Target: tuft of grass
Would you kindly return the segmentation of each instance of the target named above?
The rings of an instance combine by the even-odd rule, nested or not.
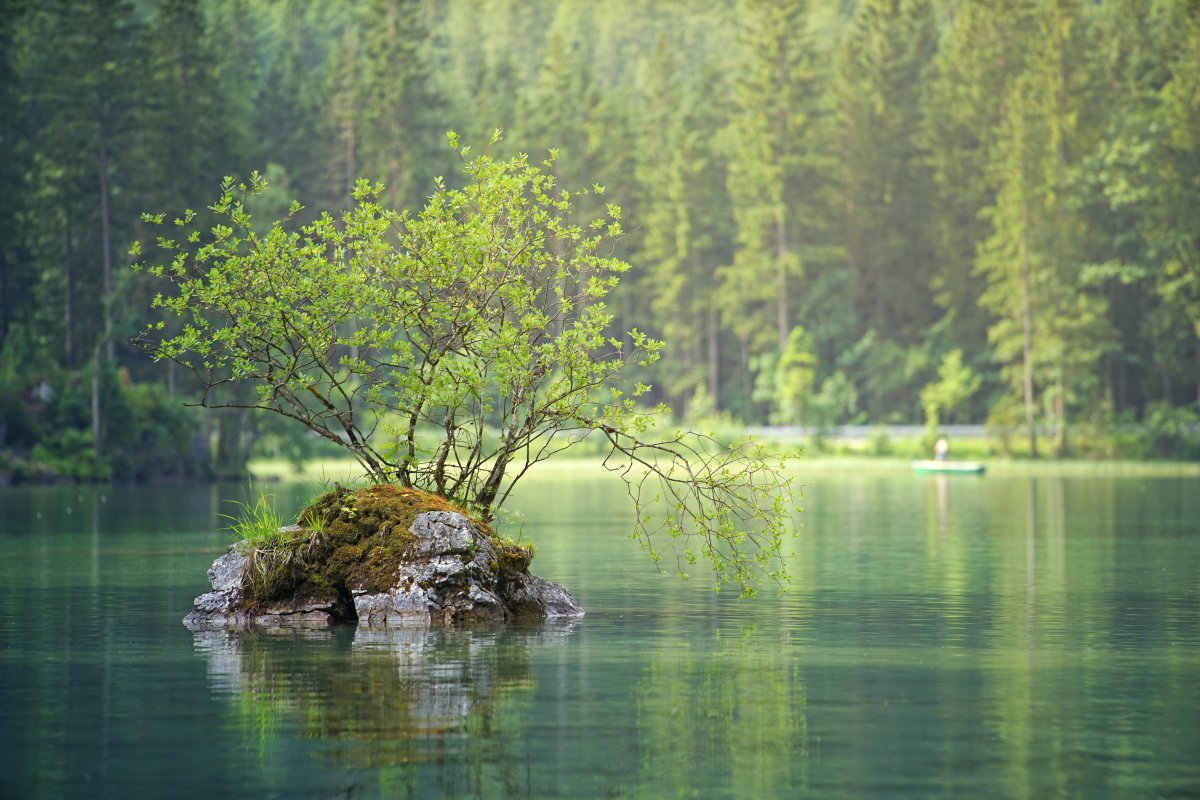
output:
[[[297,532],[284,529],[284,520],[275,507],[275,497],[260,490],[256,499],[244,501],[229,501],[238,508],[238,513],[231,515],[221,515],[230,522],[228,527],[244,552],[282,547],[294,541],[298,536]]]
[[[303,513],[299,519],[297,524],[312,533],[319,534],[325,530],[328,521],[326,516],[318,513],[305,510],[308,513]]]
[[[287,586],[311,568],[311,561],[320,544],[320,533],[324,526],[325,518],[309,514],[304,521],[304,527],[286,526],[283,518],[276,508],[274,496],[261,491],[253,501],[230,501],[240,509],[236,515],[222,515],[230,521],[229,528],[237,539],[239,549],[246,557],[242,576],[251,597],[265,597],[280,594],[280,584]]]

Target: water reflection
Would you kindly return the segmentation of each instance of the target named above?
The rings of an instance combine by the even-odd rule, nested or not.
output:
[[[869,798],[986,797],[1195,797],[1200,783],[1200,494],[1196,480],[995,472],[983,480],[917,479],[907,471],[820,476],[806,492],[803,535],[792,543],[792,593],[746,603],[658,575],[626,542],[620,491],[565,469],[528,488],[526,531],[537,537],[541,570],[579,592],[590,616],[566,628],[191,634],[179,622],[202,587],[204,571],[228,540],[215,517],[243,487],[0,489],[0,753],[0,797],[439,797],[771,797]]]
[[[194,634],[194,649],[206,659],[210,686],[219,695],[226,696],[248,735],[258,735],[263,753],[282,730],[323,742],[322,754],[337,763],[377,768],[426,761],[462,751],[495,722],[497,705],[530,695],[535,684],[530,654],[537,649],[560,647],[571,637],[577,620],[556,624],[464,630],[429,628],[248,631],[199,631]]]
[[[785,633],[753,623],[716,628],[702,636],[691,636],[651,655],[644,673],[634,686],[636,732],[643,751],[643,771],[638,782],[649,789],[647,796],[681,795],[680,788],[702,786],[716,795],[716,787],[728,788],[731,796],[766,798],[787,796],[791,792],[809,786],[810,740],[808,721],[808,690],[803,672],[804,662]]]

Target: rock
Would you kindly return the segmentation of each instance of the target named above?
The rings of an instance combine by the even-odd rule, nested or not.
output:
[[[265,568],[282,570],[266,584],[279,595],[263,599],[263,565],[256,567],[245,545],[235,545],[215,561],[207,574],[214,590],[198,597],[183,623],[194,630],[246,627],[322,628],[338,622],[356,622],[361,627],[394,627],[573,618],[583,616],[583,610],[564,587],[528,573],[529,550],[504,543],[459,512],[442,508],[417,512],[408,524],[375,514],[371,500],[411,498],[417,508],[429,506],[428,495],[394,487],[376,487],[360,492],[360,504],[341,495],[328,505],[344,524],[311,531],[291,530],[305,545],[306,571],[296,571],[294,558],[278,559],[286,568],[264,560]]]

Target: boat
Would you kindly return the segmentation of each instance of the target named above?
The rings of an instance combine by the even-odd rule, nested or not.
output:
[[[913,469],[917,473],[981,474],[985,473],[986,466],[980,462],[970,461],[938,460],[920,460],[913,462]]]

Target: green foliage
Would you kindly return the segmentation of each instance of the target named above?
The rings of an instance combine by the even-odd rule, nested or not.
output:
[[[15,481],[56,479],[92,482],[112,479],[143,480],[177,477],[209,477],[209,450],[192,411],[168,396],[162,387],[148,384],[128,385],[121,372],[106,368],[98,378],[98,398],[106,412],[98,443],[94,437],[90,411],[91,384],[60,373],[29,387],[16,388],[0,394],[0,428],[3,432],[2,446],[12,454],[7,474]]]
[[[843,423],[851,424],[859,421],[859,400],[857,390],[845,374],[839,371],[832,374],[822,382],[819,392],[811,400],[810,407],[814,424],[820,429]]]
[[[143,340],[156,357],[174,360],[205,376],[205,405],[239,404],[217,396],[226,377],[255,384],[258,396],[249,404],[299,421],[324,438],[345,446],[374,479],[421,487],[462,501],[486,516],[512,485],[502,482],[512,459],[523,458],[522,471],[562,446],[553,438],[585,426],[644,427],[636,402],[647,386],[623,387],[614,380],[625,365],[654,363],[662,344],[633,329],[623,342],[607,334],[611,318],[603,301],[629,266],[601,252],[622,234],[619,208],[610,205],[603,216],[582,225],[571,221],[572,194],[557,187],[553,176],[521,156],[501,163],[486,155],[472,160],[459,148],[469,183],[462,191],[441,186],[418,215],[386,210],[376,200],[380,187],[359,183],[356,206],[337,223],[329,214],[291,233],[282,219],[260,238],[238,192],[252,196],[266,189],[261,175],[235,188],[229,181],[213,211],[221,221],[204,243],[195,217],[181,217],[182,238],[157,242],[173,262],[142,267],[174,285],[174,293],[157,297],[156,304],[183,319],[181,333],[168,336],[151,326]],[[500,431],[494,444],[483,434],[489,424]]]
[[[607,437],[615,468],[629,479],[640,508],[648,479],[674,499],[663,526],[639,524],[637,535],[658,555],[650,536],[659,532],[684,543],[682,558],[707,557],[720,584],[733,581],[750,594],[758,572],[770,579],[782,579],[782,540],[791,525],[786,479],[773,459],[745,444],[709,452],[712,438],[682,433],[667,441],[643,442],[656,414],[640,407],[651,387],[622,378],[626,367],[655,364],[663,345],[635,328],[616,336],[604,300],[630,266],[609,254],[623,234],[620,208],[609,203],[598,218],[575,222],[572,194],[554,178],[555,154],[539,167],[521,155],[500,162],[487,154],[472,158],[453,132],[448,139],[462,161],[467,186],[453,190],[440,180],[424,209],[414,214],[386,209],[378,201],[381,187],[361,181],[355,191],[356,205],[337,219],[327,213],[295,229],[297,205],[260,235],[246,203],[268,187],[257,172],[243,185],[226,180],[208,233],[191,212],[173,221],[178,237],[159,236],[155,248],[167,261],[136,266],[167,288],[153,303],[181,320],[178,327],[151,323],[139,341],[150,353],[193,370],[204,384],[203,406],[263,409],[295,421],[350,452],[373,481],[417,488],[455,500],[487,522],[528,469],[594,431]],[[225,393],[230,384],[250,384],[254,399]],[[164,217],[145,215],[147,224],[163,225]],[[752,522],[764,532],[749,533],[741,527]],[[630,478],[633,463],[648,472]]]
[[[878,429],[873,431],[869,439],[868,446],[868,450],[872,455],[881,456],[891,455],[893,452],[893,444],[889,435],[886,429]]]
[[[827,185],[834,167],[824,126],[826,114],[820,101],[821,71],[815,37],[809,23],[807,2],[780,3],[744,0],[738,6],[743,61],[736,66],[732,113],[724,135],[729,155],[728,188],[736,230],[736,246],[731,264],[720,270],[722,289],[719,299],[730,328],[756,354],[784,351],[792,328],[799,283],[809,263],[822,266],[836,254],[823,234],[829,220]]]
[[[1100,414],[1144,425],[1158,404],[1184,408],[1197,400],[1200,342],[1200,139],[1200,23],[1189,3],[1000,1],[985,3],[867,0],[845,4],[740,0],[703,6],[684,1],[588,3],[360,0],[325,5],[285,0],[148,0],[139,3],[8,3],[0,17],[0,296],[0,406],[9,423],[7,463],[27,465],[33,445],[65,428],[98,431],[95,454],[119,475],[154,476],[174,453],[190,453],[186,474],[238,474],[250,447],[296,460],[323,452],[315,437],[253,422],[239,411],[213,419],[175,414],[170,400],[126,400],[108,374],[125,367],[137,388],[153,381],[176,395],[176,371],[155,371],[126,340],[145,325],[157,280],[125,271],[111,243],[150,237],[138,210],[160,208],[168,221],[192,208],[200,231],[219,221],[203,202],[221,175],[263,170],[270,187],[244,199],[256,235],[266,243],[294,195],[310,201],[283,229],[321,224],[318,210],[350,209],[360,174],[384,184],[378,206],[417,208],[428,198],[435,175],[457,175],[458,156],[438,143],[449,127],[477,141],[502,124],[536,152],[557,145],[556,187],[611,183],[614,195],[571,194],[580,220],[603,216],[608,201],[625,209],[617,255],[632,267],[606,298],[614,334],[634,327],[670,344],[654,367],[627,364],[626,385],[651,384],[643,405],[665,401],[691,419],[689,404],[703,386],[719,426],[798,418],[914,422],[943,355],[957,349],[979,373],[981,389],[955,413],[978,422],[994,401],[1015,425],[1064,431],[1076,424],[1090,438]],[[777,403],[775,364],[797,326],[807,331],[814,369],[806,401]],[[28,394],[43,381],[72,388],[53,420]],[[812,404],[836,374],[856,397],[833,413]],[[502,442],[504,425],[487,417],[483,437]],[[144,423],[156,456],[139,467]],[[358,322],[347,317],[337,335],[349,342]],[[502,141],[492,149],[498,161],[516,151]]]
[[[840,193],[845,215],[845,241],[858,314],[855,327],[858,336],[873,331],[903,349],[913,344],[936,319],[936,308],[927,300],[933,262],[929,226],[910,213],[912,208],[925,207],[932,201],[933,186],[929,160],[920,142],[925,108],[922,98],[923,78],[937,49],[937,30],[933,3],[926,0],[862,0],[855,4],[853,18],[839,42],[830,89],[836,109],[841,178]]]
[[[1148,442],[1155,457],[1188,460],[1200,460],[1200,416],[1194,408],[1177,408],[1162,404],[1157,404],[1150,409],[1147,418],[1147,428]]]
[[[72,428],[65,428],[41,439],[30,452],[29,459],[33,464],[43,465],[48,475],[57,478],[87,482],[104,481],[113,477],[113,469],[97,452],[89,432]]]
[[[679,434],[665,441],[641,441],[609,429],[604,431],[614,446],[604,463],[606,468],[624,477],[636,506],[637,519],[632,535],[657,565],[668,558],[680,578],[687,580],[699,562],[706,562],[713,575],[715,591],[731,583],[738,587],[742,598],[755,596],[759,581],[787,582],[783,550],[785,539],[795,535],[794,514],[801,510],[792,503],[792,478],[783,472],[784,460],[754,441],[742,441],[725,448],[706,436]]]
[[[979,390],[982,383],[981,379],[968,365],[964,364],[962,351],[957,349],[947,353],[940,366],[937,381],[929,384],[921,391],[921,402],[926,414],[926,426],[935,431],[942,418],[943,413],[950,416]]]
[[[775,367],[775,382],[774,401],[776,412],[771,421],[783,424],[792,424],[804,421],[804,408],[812,392],[817,370],[816,357],[812,351],[812,340],[804,329],[798,326],[790,332],[787,343]]]

